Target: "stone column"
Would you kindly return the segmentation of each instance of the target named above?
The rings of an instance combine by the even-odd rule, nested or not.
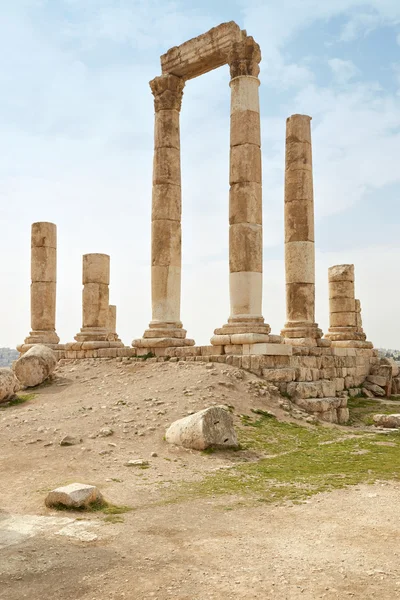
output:
[[[181,278],[181,180],[180,157],[180,135],[179,120],[184,84],[183,78],[168,74],[156,78],[149,83],[154,96],[155,116],[155,134],[153,170],[152,219],[152,254],[151,258],[152,300],[152,320],[142,339],[133,341],[133,345],[139,347],[160,347],[193,345],[195,341],[186,339],[186,333],[180,320]]]
[[[109,341],[109,290],[110,268],[110,257],[105,254],[87,254],[83,256],[83,275],[82,312],[83,316],[82,327],[79,333],[75,336],[75,340],[79,342],[92,341]]]
[[[228,334],[248,334],[248,340],[244,337],[230,339],[231,343],[254,343],[256,333],[258,342],[267,341],[270,328],[264,321],[262,314],[262,212],[261,147],[259,96],[258,90],[261,55],[259,46],[254,41],[252,37],[246,37],[243,41],[234,43],[228,58],[231,76],[230,183],[229,220],[230,224],[229,235],[230,289],[231,312],[227,325],[215,330],[215,335],[210,342],[215,345],[221,344]]]
[[[108,328],[110,336],[110,340],[112,337],[112,341],[120,341],[116,329],[116,325],[117,307],[114,305],[109,305],[108,320]]]
[[[57,243],[57,229],[55,224],[46,222],[32,223],[31,238],[31,326],[32,330],[25,340],[25,344],[58,344],[59,338],[55,330],[56,304],[56,265]]]
[[[286,154],[285,177],[285,260],[286,282],[286,305],[287,321],[281,333],[286,338],[300,340],[306,345],[317,345],[317,339],[322,338],[322,333],[315,321],[315,259],[314,236],[314,212],[313,189],[311,131],[310,122],[312,117],[296,114],[289,117],[286,122]]]
[[[328,332],[325,337],[333,341],[339,341],[356,340],[363,341],[367,338],[363,332],[358,331],[355,294],[355,284],[354,265],[350,264],[332,266],[328,269],[329,283],[330,326]]]

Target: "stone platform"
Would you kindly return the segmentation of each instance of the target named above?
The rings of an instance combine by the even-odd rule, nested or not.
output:
[[[125,347],[121,342],[115,341],[90,341],[85,342],[74,342],[63,344],[45,344],[55,352],[58,360],[65,359],[78,359],[99,358],[136,357],[139,352],[137,353],[135,348]],[[24,344],[17,346],[17,350],[22,354],[28,351],[32,346],[32,344]]]

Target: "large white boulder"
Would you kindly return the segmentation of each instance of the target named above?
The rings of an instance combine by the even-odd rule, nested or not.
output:
[[[0,368],[0,402],[5,402],[13,398],[15,394],[20,388],[20,384],[13,371],[9,368],[3,367],[5,368]]]
[[[16,361],[13,366],[15,374],[22,385],[26,387],[34,387],[44,382],[49,377],[56,367],[57,361],[56,355],[51,348],[44,345],[39,344],[33,346]]]
[[[233,420],[232,416],[224,407],[218,406],[213,406],[189,416],[181,419],[171,424],[166,433],[166,440],[168,443],[196,450],[204,450],[210,447],[222,448],[225,447],[238,447],[238,442],[235,430],[233,426]]]
[[[94,503],[99,502],[104,502],[103,498],[97,487],[90,485],[78,483],[73,483],[64,487],[60,487],[49,492],[45,500],[46,507],[55,507],[64,506],[68,508],[83,508],[88,507]]]

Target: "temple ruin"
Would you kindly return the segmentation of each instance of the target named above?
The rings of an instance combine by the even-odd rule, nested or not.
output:
[[[83,312],[82,327],[72,343],[60,344],[55,327],[56,271],[56,225],[49,223],[35,223],[32,227],[31,333],[18,349],[24,353],[34,344],[43,343],[53,348],[59,359],[127,357],[136,360],[151,356],[154,361],[175,360],[224,362],[249,371],[274,384],[300,406],[326,421],[344,423],[348,420],[347,391],[359,387],[379,363],[378,355],[362,330],[360,301],[355,298],[354,265],[336,265],[329,268],[329,329],[325,337],[315,320],[315,284],[314,210],[311,131],[311,117],[297,114],[290,116],[286,123],[286,154],[284,199],[286,298],[286,321],[280,335],[273,335],[262,314],[263,240],[260,112],[258,91],[261,54],[258,44],[233,22],[229,21],[171,50],[161,57],[161,74],[149,83],[154,97],[155,118],[152,207],[151,270],[152,305],[150,322],[142,337],[134,340],[131,347],[125,347],[117,335],[116,307],[109,305],[110,256],[102,254],[88,254],[83,257]],[[208,346],[196,346],[183,327],[180,316],[181,286],[181,183],[179,119],[184,87],[188,80],[225,65],[229,66],[231,75],[229,233],[230,313],[227,323],[216,329]]]

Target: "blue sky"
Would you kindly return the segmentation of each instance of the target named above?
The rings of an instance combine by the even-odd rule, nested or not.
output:
[[[3,291],[0,301],[2,318],[0,345],[16,346],[29,331],[30,223],[45,219],[59,225],[57,330],[63,341],[70,341],[81,326],[81,254],[88,252],[105,252],[111,254],[111,301],[118,305],[118,330],[125,343],[141,336],[150,319],[150,226],[153,131],[153,103],[148,81],[160,73],[159,55],[223,21],[234,20],[258,41],[262,52],[260,97],[262,125],[264,224],[264,316],[277,334],[284,323],[283,190],[285,118],[294,112],[312,115],[316,226],[317,320],[326,332],[328,324],[327,267],[344,262],[355,262],[357,295],[362,301],[365,332],[377,346],[400,347],[398,313],[400,245],[398,234],[400,222],[400,3],[396,0],[239,0],[235,1],[85,0],[17,0],[1,5],[0,133],[0,206]],[[183,206],[183,252],[182,321],[197,343],[207,343],[214,329],[225,323],[229,314],[228,265],[229,69],[224,67],[186,84],[181,119]]]

